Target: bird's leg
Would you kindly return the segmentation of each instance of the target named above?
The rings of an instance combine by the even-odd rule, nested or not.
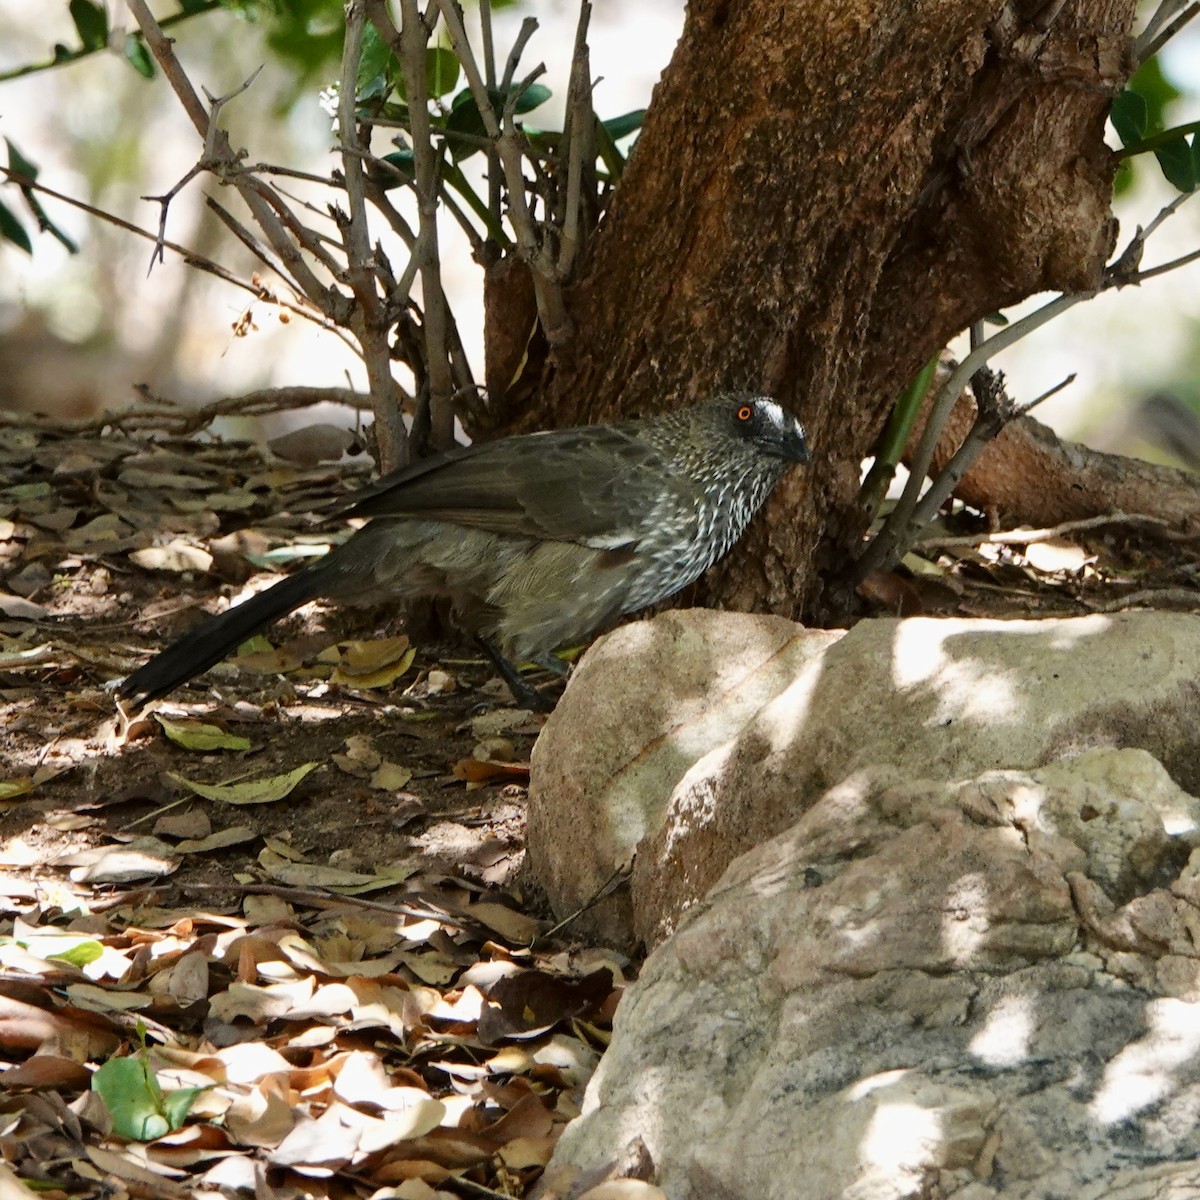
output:
[[[487,638],[477,634],[475,641],[492,663],[519,705],[541,712],[552,711],[554,702],[531,686],[520,674],[515,664],[503,655],[496,644]]]
[[[530,661],[562,679],[568,678],[572,670],[571,664],[553,652],[549,652],[541,655],[531,656]]]

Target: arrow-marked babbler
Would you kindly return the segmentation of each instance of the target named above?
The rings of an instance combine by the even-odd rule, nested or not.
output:
[[[224,613],[205,620],[123,681],[118,694],[140,700],[160,697],[225,658],[254,632],[315,598],[354,602],[448,596],[458,622],[479,641],[520,702],[548,703],[521,679],[512,663],[529,660],[561,673],[567,668],[554,650],[579,643],[622,616],[658,602],[690,584],[731,548],[791,464],[808,462],[808,448],[801,424],[769,397],[722,393],[691,406],[638,420],[514,436],[454,450],[395,471],[357,494],[343,515],[371,520],[328,555]]]

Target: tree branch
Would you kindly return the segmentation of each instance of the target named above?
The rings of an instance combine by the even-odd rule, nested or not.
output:
[[[0,177],[13,181],[20,186],[64,203],[95,218],[177,253],[187,265],[212,275],[230,285],[248,292],[265,302],[269,302],[334,334],[350,346],[349,338],[327,316],[302,303],[282,300],[273,294],[266,293],[262,285],[236,276],[222,265],[200,253],[170,240],[165,239],[122,218],[53,189],[0,164]]]
[[[1144,230],[1140,228],[1120,256],[1107,267],[1099,287],[1062,295],[979,344],[951,371],[934,400],[917,448],[909,464],[910,475],[897,505],[855,564],[852,576],[859,581],[872,570],[894,568],[984,447],[1015,416],[1033,406],[1012,410],[999,418],[979,402],[977,422],[942,472],[951,472],[953,478],[933,480],[925,497],[920,495],[947,422],[967,384],[997,352],[1012,345],[1077,304],[1107,290],[1132,285],[1199,257],[1200,251],[1140,274],[1137,269],[1147,238],[1194,193],[1183,193],[1164,206]]]
[[[415,0],[400,0],[399,56],[406,86],[414,159],[414,187],[418,204],[419,224],[417,257],[422,286],[423,316],[422,327],[429,387],[428,408],[430,438],[435,446],[444,450],[454,445],[453,383],[450,367],[447,331],[448,311],[442,282],[437,217],[439,185],[439,153],[435,148],[429,112],[425,61],[429,32]]]
[[[319,308],[338,323],[347,323],[349,299],[332,287],[326,288],[312,271],[290,237],[279,214],[289,210],[265,183],[244,170],[223,129],[213,128],[214,124],[174,53],[173,45],[151,13],[145,0],[126,0],[148,46],[205,144],[207,157],[202,166],[237,188],[275,252],[297,282],[298,288]],[[292,216],[288,224],[303,229]]]
[[[511,81],[521,49],[537,27],[532,18],[527,18],[510,55],[501,89],[506,98],[504,125],[497,119],[486,84],[465,33],[460,7],[455,0],[438,0],[453,48],[461,63],[486,131],[501,162],[508,192],[509,217],[522,258],[529,265],[533,279],[539,315],[547,340],[553,345],[560,345],[569,339],[573,331],[562,290],[562,282],[552,255],[539,232],[528,207],[521,150],[511,112],[513,96]]]
[[[392,374],[387,320],[377,285],[377,274],[372,256],[366,209],[366,180],[356,110],[357,76],[361,53],[366,8],[362,0],[351,0],[346,6],[346,25],[341,68],[338,115],[339,138],[349,213],[341,224],[346,257],[346,278],[358,303],[350,325],[360,343],[372,398],[381,468],[386,473],[405,464],[410,451],[396,382]]]

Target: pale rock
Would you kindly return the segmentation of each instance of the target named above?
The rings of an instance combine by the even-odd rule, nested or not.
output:
[[[640,1136],[668,1200],[911,1200],[938,1194],[963,1200],[1194,1196],[1200,1193],[1196,1146],[1200,1090],[1200,938],[1194,937],[1200,806],[1144,751],[1101,749],[1030,770],[987,771],[959,781],[920,780],[891,766],[863,769],[822,792],[787,830],[738,858],[651,957],[618,1008],[613,1040],[587,1092],[582,1115],[563,1133],[547,1176],[594,1178]]]
[[[777,618],[690,610],[627,626],[600,640],[583,660],[533,752],[528,841],[531,877],[561,918],[584,906],[637,851],[631,884],[577,919],[573,931],[626,948],[660,942],[738,855],[794,824],[828,788],[882,766],[909,780],[968,779],[993,769],[1035,770],[1094,748],[1143,748],[1184,788],[1200,790],[1196,729],[1200,721],[1200,616],[1152,612],[1029,621],[915,618],[864,621],[848,631],[811,631]],[[1132,827],[1110,797],[1095,813],[1080,796],[1063,798],[1064,815],[1045,810],[1031,836],[1077,835],[1100,886],[1121,894],[1144,877],[1143,856],[1154,857],[1161,830]],[[1120,845],[1105,830],[1122,829]]]

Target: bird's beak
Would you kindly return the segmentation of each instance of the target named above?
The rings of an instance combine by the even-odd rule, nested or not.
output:
[[[792,422],[789,428],[781,431],[775,452],[780,457],[788,461],[803,464],[810,462],[810,455],[808,443],[802,426],[797,422]]]

